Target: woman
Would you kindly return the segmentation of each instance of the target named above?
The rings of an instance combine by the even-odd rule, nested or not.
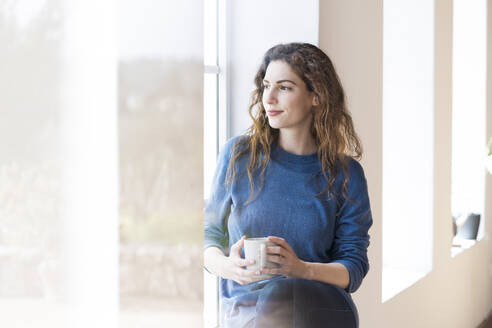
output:
[[[255,78],[256,87],[249,110],[253,123],[246,135],[233,138],[226,143],[219,156],[211,193],[205,208],[205,242],[204,263],[207,270],[220,277],[221,311],[221,327],[358,327],[358,313],[349,293],[357,290],[368,270],[367,248],[369,244],[368,230],[372,224],[366,181],[362,168],[356,159],[361,158],[362,150],[349,113],[346,108],[343,88],[328,56],[315,46],[303,43],[289,43],[275,46],[267,51]],[[246,270],[245,266],[253,263],[244,260],[242,250],[245,237],[265,237],[278,246],[267,248],[267,260],[281,264],[280,268],[257,271]],[[273,278],[264,281],[257,277],[263,274],[276,274]]]

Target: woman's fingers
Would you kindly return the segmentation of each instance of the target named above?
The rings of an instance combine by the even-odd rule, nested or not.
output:
[[[233,258],[242,259],[241,254],[241,250],[243,246],[246,236],[244,236],[234,244],[231,246],[230,253],[229,257]],[[246,264],[236,264],[244,266]]]
[[[283,248],[279,246],[270,246],[266,248],[267,255],[268,254],[276,254],[284,256],[286,254],[286,250]]]
[[[234,258],[233,260],[235,265],[239,267],[250,266],[248,265],[252,265],[256,262],[253,260],[249,260],[245,259],[238,257],[240,258]]]
[[[238,269],[236,272],[239,277],[247,278],[254,277],[260,274],[260,271],[258,270],[252,270],[242,269]]]
[[[241,239],[231,246],[230,253],[229,257],[232,265],[229,272],[231,272],[231,279],[242,285],[251,283],[262,279],[258,276],[261,274],[261,270],[248,270],[244,267],[252,265],[256,263],[255,260],[250,259],[250,260],[241,257],[241,250],[244,244],[244,240],[247,238],[244,235]]]
[[[269,236],[268,239],[279,246],[271,246],[266,248],[267,254],[267,261],[279,264],[282,266],[279,268],[262,268],[261,273],[265,274],[269,274],[291,276],[300,276],[302,269],[300,269],[302,261],[300,261],[295,253],[291,247],[285,239],[278,237],[273,236]]]
[[[246,238],[246,236],[242,236],[242,238],[236,242],[236,243],[231,246],[231,252],[238,253],[240,253],[241,248],[243,247],[244,241]]]
[[[248,270],[240,268],[239,267],[236,271],[236,277],[235,281],[242,285],[252,283],[261,279],[258,276],[262,273],[258,270]]]
[[[267,257],[267,261],[276,263],[281,264],[285,263],[285,257],[280,256],[276,255],[268,255]]]
[[[269,241],[270,241],[281,246],[281,247],[285,249],[289,252],[294,253],[294,252],[290,245],[282,238],[273,236],[270,236],[268,237]]]
[[[278,275],[295,276],[298,274],[299,260],[293,250],[285,239],[279,237],[271,236],[267,238],[278,246],[270,246],[266,247],[266,261],[281,264],[281,268],[270,268],[264,267],[259,270],[248,270],[244,267],[255,264],[255,260],[247,260],[241,257],[241,252],[246,236],[244,236],[231,246],[230,258],[231,258],[233,267],[231,279],[242,285],[252,283],[264,279],[260,274],[269,274]]]
[[[262,275],[263,274],[271,274],[275,275],[284,274],[284,270],[283,272],[282,268],[266,268],[266,267],[261,270]]]

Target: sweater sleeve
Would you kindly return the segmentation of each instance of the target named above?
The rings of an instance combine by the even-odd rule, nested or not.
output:
[[[225,186],[226,175],[232,149],[237,138],[232,138],[225,144],[219,154],[216,168],[213,179],[209,198],[205,201],[204,218],[204,249],[213,246],[220,248],[227,256],[228,250],[228,237],[227,222],[232,202],[230,188]]]
[[[370,207],[366,179],[361,165],[356,161],[351,159],[349,163],[349,178],[347,186],[347,193],[349,200],[342,197],[341,204],[337,218],[334,241],[331,254],[333,261],[343,264],[348,270],[350,278],[349,284],[345,291],[352,293],[358,289],[362,281],[369,269],[369,264],[367,254],[367,249],[369,245],[369,236],[368,231],[373,222]]]

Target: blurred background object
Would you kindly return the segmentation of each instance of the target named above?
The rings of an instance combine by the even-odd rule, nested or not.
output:
[[[120,227],[120,327],[159,327],[163,325],[177,327],[198,327],[202,325],[203,297],[202,263],[203,227],[202,213],[203,205],[203,48],[202,33],[203,13],[201,1],[188,0],[180,2],[170,1],[136,1],[126,0],[119,3],[118,108],[119,141]]]
[[[60,162],[62,155],[59,139],[60,131],[60,97],[61,55],[63,26],[62,3],[57,0],[44,1],[12,0],[1,0],[0,5],[0,42],[2,46],[0,53],[0,150],[0,241],[0,306],[3,310],[0,320],[0,326],[11,327],[28,327],[36,322],[56,327],[63,324],[65,310],[62,305],[65,277],[62,256],[62,244],[63,226],[60,213],[61,207],[61,171]]]

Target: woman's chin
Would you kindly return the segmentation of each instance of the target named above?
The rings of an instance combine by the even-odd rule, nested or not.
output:
[[[274,120],[269,119],[268,122],[270,127],[274,129],[278,129],[282,127],[281,124],[280,124]]]

